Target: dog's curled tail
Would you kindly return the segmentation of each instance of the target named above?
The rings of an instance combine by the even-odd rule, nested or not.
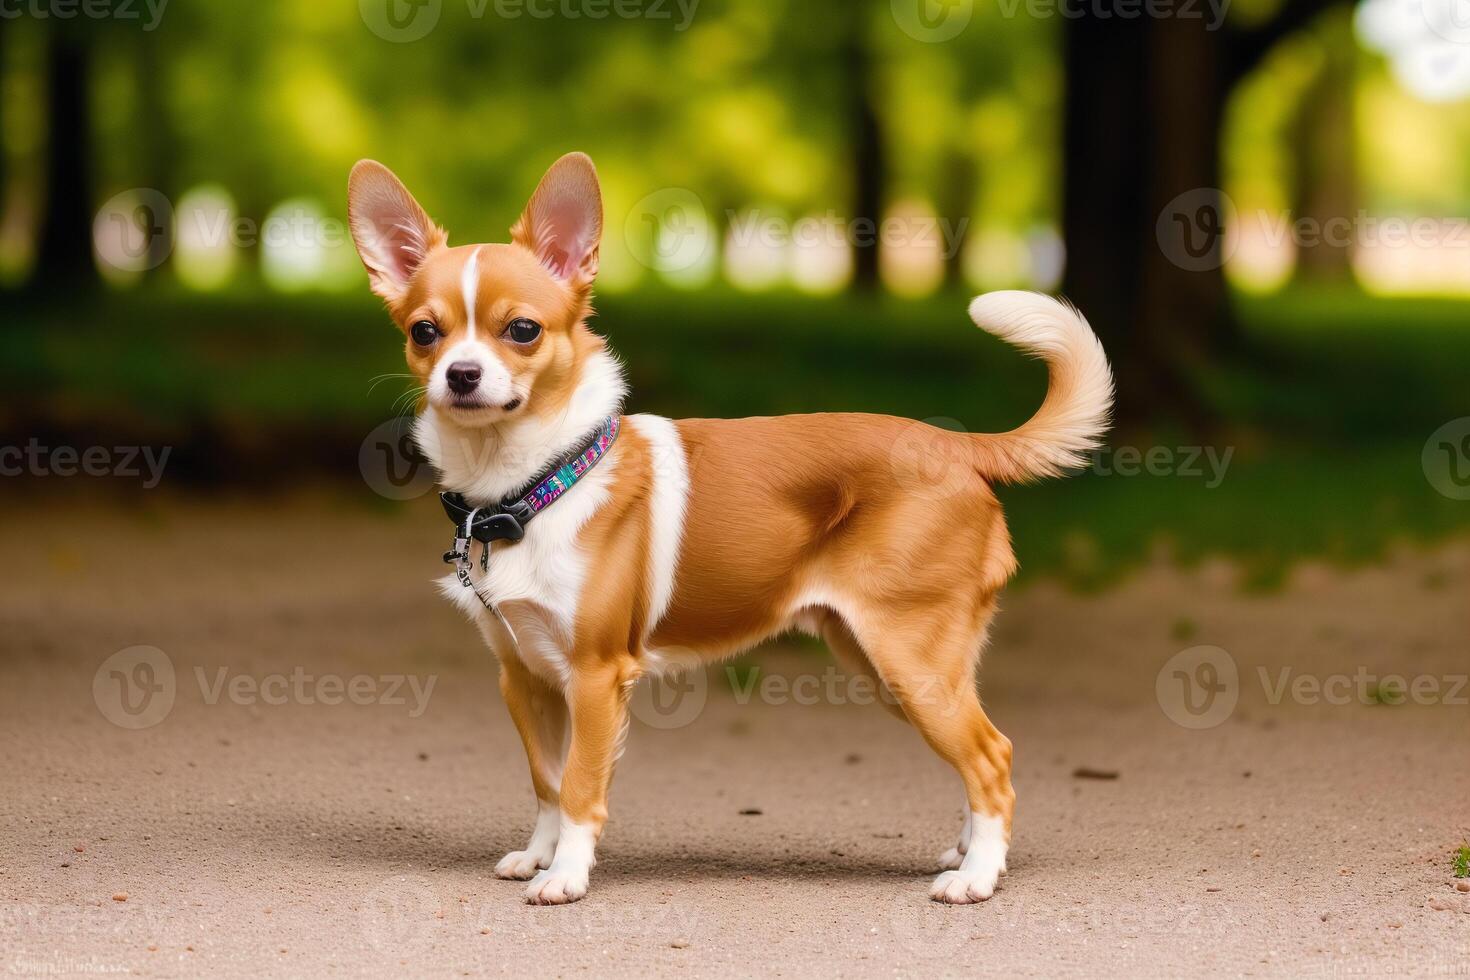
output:
[[[1007,484],[1063,475],[1065,471],[1086,466],[1086,453],[1098,447],[1109,426],[1114,390],[1111,370],[1101,344],[1080,312],[1068,303],[1037,293],[1022,291],[996,291],[974,298],[968,310],[976,325],[1047,363],[1050,379],[1048,391],[1038,412],[1022,426],[1007,433],[979,435],[974,443],[981,456],[978,464],[987,478]]]

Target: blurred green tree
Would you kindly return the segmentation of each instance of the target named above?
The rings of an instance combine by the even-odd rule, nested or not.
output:
[[[1354,118],[1358,49],[1353,36],[1352,9],[1343,5],[1323,16],[1316,29],[1316,45],[1321,55],[1318,70],[1299,103],[1293,135],[1294,152],[1293,193],[1296,215],[1326,232],[1355,213],[1357,204],[1356,129]],[[1351,274],[1351,248],[1337,236],[1340,231],[1326,235],[1314,246],[1298,250],[1296,272],[1303,279],[1321,282],[1347,282]]]

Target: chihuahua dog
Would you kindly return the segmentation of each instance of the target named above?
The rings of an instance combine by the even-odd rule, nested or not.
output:
[[[499,861],[497,876],[529,881],[525,899],[534,904],[564,904],[584,898],[605,822],[610,781],[627,730],[629,693],[640,677],[732,655],[795,627],[821,637],[847,669],[864,676],[962,779],[967,813],[957,845],[943,854],[931,898],[962,905],[990,898],[1006,865],[1014,803],[1011,742],[989,722],[976,691],[977,666],[1000,591],[1017,566],[994,485],[1058,475],[1081,465],[1107,429],[1114,385],[1104,351],[1080,313],[1063,302],[1028,292],[995,292],[974,299],[968,312],[977,325],[1048,363],[1050,387],[1036,416],[1007,434],[966,434],[892,417],[840,413],[717,421],[620,415],[627,388],[620,364],[588,325],[604,220],[599,181],[589,157],[570,153],[548,170],[504,244],[452,246],[391,171],[371,160],[356,164],[349,181],[349,224],[372,286],[405,336],[408,368],[424,388],[415,439],[441,476],[456,541],[443,591],[471,617],[500,663],[500,688],[525,748],[539,811],[528,845]]]

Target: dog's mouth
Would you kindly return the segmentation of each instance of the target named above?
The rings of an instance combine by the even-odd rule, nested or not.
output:
[[[459,413],[473,414],[495,412],[511,413],[522,407],[523,399],[519,397],[514,397],[503,404],[497,405],[472,396],[467,397],[453,397],[448,404],[448,408]]]

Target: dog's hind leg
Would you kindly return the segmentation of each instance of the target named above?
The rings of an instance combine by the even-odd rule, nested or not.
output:
[[[961,867],[968,848],[971,835],[973,821],[971,812],[967,805],[966,814],[958,840],[955,846],[945,851],[938,860],[938,864],[941,870],[956,870]]]
[[[512,653],[502,657],[500,687],[508,710],[524,744],[538,806],[538,818],[526,849],[507,853],[494,870],[498,877],[515,880],[529,880],[552,863],[559,836],[561,819],[560,792],[568,711],[562,694],[533,673]]]
[[[821,637],[837,660],[852,674],[866,677],[874,684],[880,704],[897,718],[907,721],[907,717],[897,699],[884,683],[866,652],[843,620],[834,612],[828,611],[823,614],[820,627]]]
[[[885,710],[906,723],[909,719],[897,698],[882,680],[868,655],[851,631],[835,612],[826,612],[821,622],[821,636],[837,660],[851,673],[868,677],[878,693],[879,702]],[[954,870],[960,868],[969,846],[973,823],[971,812],[967,805],[965,819],[956,845],[950,848],[939,857],[938,864],[941,870]]]
[[[940,873],[930,892],[934,900],[964,905],[991,897],[999,875],[1005,871],[1015,797],[1011,783],[1012,743],[995,728],[983,711],[972,683],[967,679],[957,687],[937,692],[933,701],[900,685],[897,693],[914,723],[937,753],[957,769],[964,782],[970,811],[964,828],[967,836],[964,848],[956,848],[960,866]]]
[[[964,845],[940,860],[959,865],[940,874],[931,888],[932,899],[953,904],[967,904],[988,899],[1005,868],[1015,797],[1011,783],[1012,743],[994,727],[981,707],[972,672],[990,609],[985,608],[981,629],[934,627],[936,623],[965,622],[969,617],[932,610],[909,626],[891,631],[888,640],[874,646],[874,664],[902,706],[905,714],[936,753],[955,768],[964,782],[968,807]]]

